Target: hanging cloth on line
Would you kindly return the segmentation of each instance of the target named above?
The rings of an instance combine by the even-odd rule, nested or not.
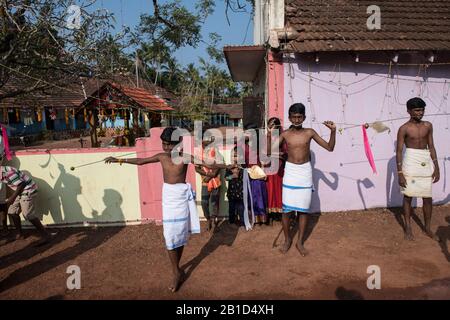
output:
[[[366,127],[365,125],[362,125],[363,135],[364,145],[366,156],[372,169],[374,174],[377,174],[377,171],[373,155],[368,138]]]

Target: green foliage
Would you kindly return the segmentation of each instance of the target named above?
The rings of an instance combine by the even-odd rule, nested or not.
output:
[[[117,34],[113,34],[114,16],[104,10],[93,10],[92,6],[97,0],[80,0],[75,3],[81,8],[82,18],[80,28],[71,29],[66,26],[70,15],[69,6],[74,4],[73,0],[0,0],[0,63],[6,67],[0,68],[0,100],[11,97],[26,96],[34,91],[49,92],[73,83],[79,83],[80,76],[107,77],[113,74],[134,71],[137,53],[141,73],[153,82],[179,95],[181,113],[199,119],[205,116],[212,104],[219,102],[224,98],[240,98],[249,87],[234,83],[223,66],[224,56],[219,45],[221,37],[213,32],[206,41],[202,37],[202,28],[206,18],[214,12],[218,1],[224,1],[226,8],[225,14],[252,9],[253,0],[196,0],[194,9],[190,10],[179,0],[168,0],[164,2],[153,0],[154,13],[142,15],[139,26],[133,32],[125,27]],[[176,50],[185,46],[198,47],[201,42],[207,44],[208,59],[200,59],[198,65],[181,66],[174,56]],[[138,52],[126,50],[131,47]]]
[[[198,14],[192,13],[184,6],[180,2],[180,0],[172,0],[162,4],[157,4],[154,15],[141,15],[141,23],[139,27],[139,33],[143,36],[143,40],[146,40],[151,43],[155,42],[160,44],[162,43],[169,48],[173,50],[186,46],[196,47],[201,39],[201,35],[202,17]]]
[[[112,56],[108,54],[111,50],[119,63],[125,62],[125,57],[122,52],[123,48],[118,43],[123,34],[112,36],[110,32],[112,28],[112,15],[104,11],[98,10],[92,10],[91,6],[95,1],[85,0],[77,1],[80,11],[80,26],[70,28],[68,23],[72,18],[73,12],[69,9],[74,0],[0,0],[0,62],[2,66],[0,70],[0,101],[5,98],[16,97],[36,91],[46,91],[50,89],[63,87],[74,82],[79,82],[80,76],[95,75],[100,76],[104,70],[110,70],[111,62],[106,64],[104,60],[111,61]]]

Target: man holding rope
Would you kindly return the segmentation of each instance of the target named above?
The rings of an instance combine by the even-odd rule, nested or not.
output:
[[[279,150],[280,146],[286,143],[288,152],[287,153],[288,158],[286,163],[283,184],[282,196],[283,210],[282,222],[285,241],[280,250],[282,253],[286,253],[292,244],[292,240],[289,234],[290,220],[290,215],[294,212],[300,214],[299,220],[299,235],[296,247],[302,256],[306,256],[308,253],[304,246],[304,236],[308,220],[308,215],[310,211],[311,198],[313,189],[312,169],[310,159],[310,144],[312,139],[325,149],[331,152],[334,151],[336,135],[336,125],[330,121],[326,121],[322,123],[332,131],[328,142],[321,138],[314,129],[308,128],[303,128],[303,123],[306,118],[304,105],[300,103],[296,103],[291,106],[289,110],[289,119],[292,124],[291,128],[283,132],[275,143],[275,150]]]
[[[180,269],[179,265],[183,251],[184,246],[187,244],[190,233],[200,233],[200,224],[198,216],[192,187],[186,182],[186,178],[188,163],[173,161],[172,152],[177,145],[182,141],[181,137],[176,141],[172,140],[172,137],[177,128],[171,127],[167,127],[163,131],[160,137],[162,141],[163,152],[148,158],[124,159],[118,159],[113,157],[109,157],[104,160],[107,164],[113,163],[138,165],[138,166],[147,164],[160,162],[163,170],[163,176],[164,180],[162,196],[163,224],[164,236],[173,271],[173,280],[172,285],[168,288],[172,292],[176,292],[184,280],[184,271]],[[208,164],[189,156],[191,162],[196,162],[210,169],[226,169],[234,167],[216,163]],[[176,150],[178,153],[183,150]]]

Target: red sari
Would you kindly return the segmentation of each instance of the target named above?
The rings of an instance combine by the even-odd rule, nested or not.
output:
[[[282,213],[282,186],[284,173],[285,161],[280,160],[278,171],[274,174],[268,175],[266,181],[268,196],[268,213]],[[280,148],[284,155],[286,152],[286,146],[285,144]]]

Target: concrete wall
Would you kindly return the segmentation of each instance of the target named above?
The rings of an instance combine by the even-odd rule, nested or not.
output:
[[[319,62],[292,56],[284,58],[282,67],[277,72],[271,73],[269,81],[283,87],[283,91],[276,94],[275,85],[271,86],[269,114],[276,114],[274,101],[276,97],[283,100],[284,127],[289,127],[288,108],[293,102],[301,102],[307,106],[306,127],[313,127],[325,140],[329,139],[329,130],[320,123],[326,120],[332,120],[339,123],[338,128],[344,128],[353,124],[358,126],[338,133],[335,151],[331,154],[320,148],[316,143],[312,143],[315,191],[312,205],[314,211],[333,211],[400,206],[402,201],[397,179],[395,153],[396,130],[409,119],[395,119],[409,116],[406,111],[406,101],[415,96],[421,96],[427,103],[426,114],[450,113],[449,93],[450,89],[450,66],[432,66],[425,70],[419,66],[389,67],[389,65],[356,63],[337,57],[328,59],[321,57]],[[441,179],[433,188],[434,203],[443,203],[450,202],[450,145],[449,116],[426,116],[425,120],[432,121],[434,128],[434,136],[441,172]],[[366,158],[363,145],[362,124],[381,120],[390,128],[390,132],[376,133],[371,129],[367,129],[378,172],[377,176],[373,174]],[[279,78],[283,78],[284,83],[280,82]]]
[[[43,219],[43,223],[49,225],[65,225],[74,226],[91,224],[95,225],[136,224],[154,221],[158,223],[162,222],[162,212],[161,199],[163,179],[160,163],[150,164],[144,166],[120,165],[116,164],[106,165],[101,160],[109,156],[128,158],[149,157],[161,151],[161,142],[159,136],[163,128],[152,128],[151,137],[137,140],[136,147],[130,148],[78,149],[56,150],[39,150],[19,151],[7,165],[12,165],[29,174],[38,185],[39,190],[36,203],[37,211]],[[201,207],[201,182],[200,177],[195,171],[191,164],[188,169],[187,180],[197,192],[197,206],[200,217],[204,216]],[[219,216],[228,217],[228,205],[226,197],[226,184],[223,179]],[[220,153],[228,164],[230,160],[230,148],[224,148]],[[0,190],[0,201],[2,201],[6,187],[2,186]],[[74,171],[69,169],[75,167]]]
[[[61,224],[106,223],[134,223],[141,220],[141,213],[139,201],[139,194],[138,171],[137,167],[131,166],[106,165],[102,162],[84,167],[77,168],[72,172],[70,168],[101,160],[108,156],[119,156],[136,157],[136,151],[131,149],[116,150],[112,149],[75,149],[73,150],[62,150],[18,152],[11,162],[12,166],[30,174],[39,187],[36,205],[38,213],[42,215],[44,224]]]
[[[254,45],[260,45],[266,43],[269,39],[270,30],[284,27],[284,11],[285,5],[284,0],[255,0],[254,15]]]

